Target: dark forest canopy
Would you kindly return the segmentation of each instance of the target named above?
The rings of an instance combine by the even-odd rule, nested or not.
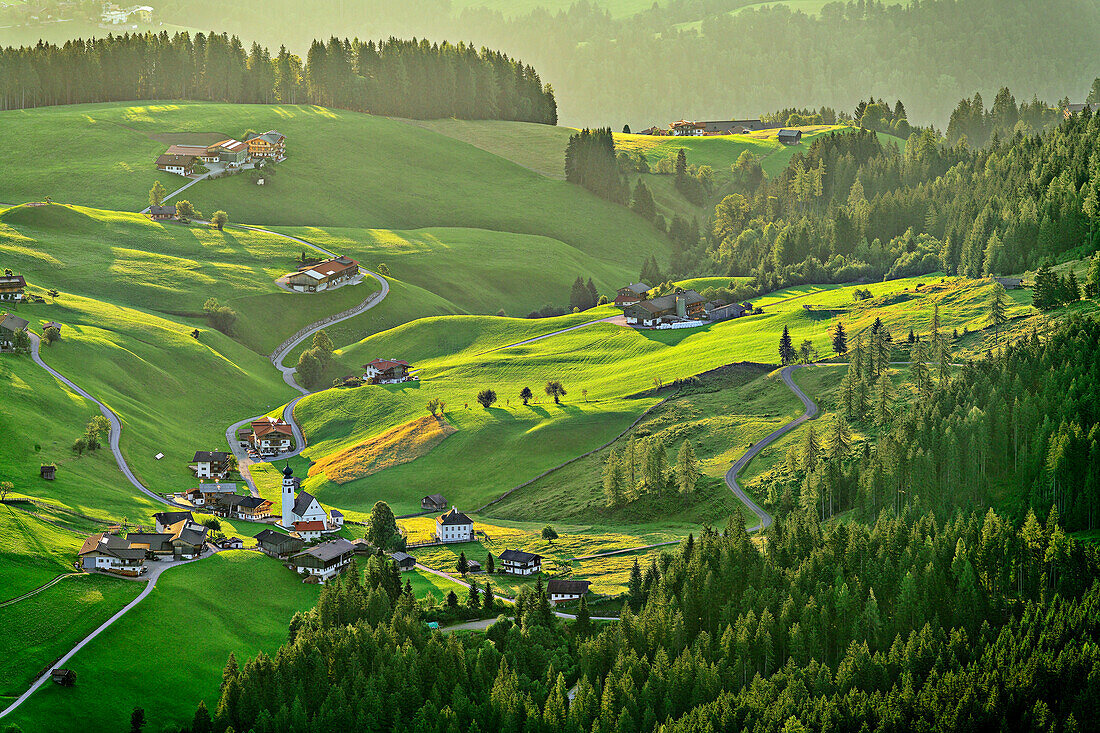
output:
[[[760,3],[756,0],[671,0],[649,4],[638,14],[616,19],[594,2],[556,3],[566,11],[534,10],[507,16],[492,8],[468,8],[466,0],[362,0],[268,0],[259,14],[252,5],[214,0],[168,0],[157,4],[158,19],[226,31],[273,47],[283,43],[304,57],[314,37],[328,37],[335,29],[352,38],[425,37],[483,44],[526,59],[558,90],[563,119],[567,124],[639,129],[680,119],[741,119],[792,106],[850,109],[869,95],[905,99],[911,124],[945,127],[957,101],[977,90],[989,100],[1003,84],[1027,98],[1083,100],[1096,73],[1095,39],[1100,37],[1100,5],[1090,0],[1048,0],[1037,13],[1034,0],[931,0],[891,5],[860,0],[827,5],[819,16],[809,16],[780,6],[731,11]]]
[[[543,83],[533,68],[496,51],[464,44],[434,43],[424,40],[349,41],[333,38],[312,43],[305,63],[282,47],[276,56],[255,43],[247,51],[236,35],[165,33],[112,36],[92,41],[71,41],[60,47],[42,44],[33,48],[0,49],[0,110],[61,104],[158,99],[186,99],[244,103],[308,103],[383,115],[423,118],[499,119],[556,124],[557,116],[553,90]]]
[[[960,142],[945,146],[929,129],[910,137],[903,153],[884,143],[871,131],[832,134],[816,140],[805,154],[796,153],[784,173],[753,185],[741,184],[719,204],[708,241],[673,264],[674,274],[700,272],[756,276],[756,290],[763,292],[794,283],[904,277],[939,271],[974,277],[1006,274],[1034,268],[1044,260],[1080,248],[1084,254],[1095,249],[1095,231],[1100,215],[1100,161],[1095,154],[1095,141],[1100,134],[1100,118],[1086,111],[1038,134],[991,135],[991,142],[979,150]]]
[[[544,593],[527,594],[517,621],[500,620],[481,636],[429,632],[412,595],[389,589],[355,570],[323,590],[317,608],[292,621],[288,641],[273,658],[262,654],[242,665],[230,658],[216,705],[200,707],[186,730],[192,733],[326,731],[649,733],[842,731],[1091,730],[1100,724],[1100,585],[1093,584],[1097,562],[1092,550],[1067,539],[1053,514],[1015,526],[992,511],[960,514],[945,523],[909,508],[897,516],[885,512],[872,524],[819,523],[811,515],[797,514],[769,528],[766,553],[748,538],[740,515],[720,534],[708,529],[635,573],[637,580],[619,621],[594,631],[586,620],[569,624],[553,617]]]

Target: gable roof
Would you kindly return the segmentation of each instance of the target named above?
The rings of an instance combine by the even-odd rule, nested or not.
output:
[[[237,489],[237,483],[200,483],[198,489],[201,494],[214,493],[235,494]]]
[[[438,505],[445,504],[446,502],[445,497],[441,494],[437,493],[423,497],[422,501],[427,500]]]
[[[22,290],[26,286],[25,278],[21,275],[0,275],[0,292],[12,292]]]
[[[802,132],[798,130],[788,129],[783,129],[778,132],[778,138],[791,137],[801,137]]]
[[[312,502],[315,501],[315,497],[306,491],[301,491],[296,497],[292,512],[296,515],[302,516],[309,507]]]
[[[178,540],[184,543],[196,546],[200,546],[205,542],[208,528],[192,521],[184,520],[171,526],[172,540]]]
[[[450,511],[442,515],[437,519],[437,523],[444,525],[472,525],[473,523],[469,517],[455,508],[452,508]]]
[[[160,512],[153,515],[155,521],[165,526],[170,526],[184,520],[194,521],[191,511],[176,511],[174,512]]]
[[[251,423],[251,428],[256,437],[261,437],[270,433],[277,433],[292,436],[293,432],[291,426],[283,418],[275,419],[268,417],[264,417]]]
[[[170,204],[168,205],[152,205],[150,208],[150,215],[167,215],[176,216],[176,208],[175,204]]]
[[[140,548],[132,548],[129,540],[107,533],[98,533],[92,535],[85,540],[77,556],[81,556],[95,552],[121,559],[143,559],[145,555],[144,550]]]
[[[590,581],[580,580],[571,580],[556,578],[550,578],[547,582],[547,593],[552,594],[568,594],[583,595],[587,593],[590,585]]]
[[[326,527],[324,522],[319,520],[313,520],[309,521],[300,521],[292,523],[296,531],[324,531],[325,527]]]
[[[514,563],[527,564],[536,560],[541,562],[542,556],[540,555],[519,550],[513,550],[509,549],[504,551],[499,555],[499,559],[503,562],[509,562]]]
[[[173,144],[167,150],[165,155],[188,156],[200,156],[206,153],[207,146],[199,145]]]
[[[415,558],[407,553],[400,551],[396,551],[391,553],[390,557],[394,560],[400,563],[404,562],[408,560],[413,560],[415,563]]]
[[[295,544],[304,545],[303,541],[299,538],[289,535],[277,532],[271,529],[265,529],[253,537],[257,542],[276,545]]]
[[[186,167],[193,166],[195,159],[195,155],[176,155],[164,154],[159,156],[156,162],[156,166],[179,166]]]
[[[274,130],[271,130],[261,134],[253,133],[246,134],[245,141],[252,141],[258,139],[270,144],[276,144],[286,139],[284,135]]]
[[[171,542],[173,535],[169,533],[129,533],[126,539],[133,545],[147,545],[150,550],[160,550],[171,549]]]
[[[683,297],[686,305],[692,305],[698,303],[705,302],[705,298],[697,292],[693,290],[687,290],[677,293],[672,293],[645,301],[637,303],[634,307],[641,307],[652,313],[657,314],[669,311],[675,310],[677,296]]]
[[[2,328],[13,333],[24,330],[28,326],[29,322],[26,320],[8,313],[0,322],[0,328]]]
[[[230,454],[226,452],[214,451],[196,451],[196,452],[192,460],[194,462],[207,462],[220,463],[226,461]]]
[[[293,559],[307,555],[314,557],[322,561],[327,561],[337,558],[346,553],[351,552],[355,549],[355,545],[351,542],[343,538],[337,538],[317,545],[298,554]]]
[[[372,367],[381,371],[387,371],[399,366],[409,367],[409,362],[402,360],[392,360],[377,358],[364,366],[364,368],[370,368]]]
[[[619,288],[619,293],[625,290],[632,292],[637,295],[643,295],[651,288],[647,284],[638,282],[640,283],[633,283],[623,288]]]

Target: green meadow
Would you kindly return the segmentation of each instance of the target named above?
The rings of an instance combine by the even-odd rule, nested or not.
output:
[[[79,535],[29,512],[30,506],[22,503],[0,504],[0,603],[20,596],[48,582],[61,574],[74,572],[72,564],[83,540]]]
[[[145,583],[99,575],[78,575],[66,578],[36,595],[0,609],[0,623],[6,630],[18,629],[18,633],[7,633],[0,637],[0,702],[22,693],[35,678],[82,639],[131,601],[144,589]],[[91,684],[94,676],[86,681]]]
[[[140,210],[147,204],[146,193],[154,180],[161,180],[170,192],[184,183],[181,177],[155,171],[154,163],[171,138],[210,131],[240,137],[248,130],[276,129],[287,135],[287,160],[281,164],[271,186],[256,187],[245,174],[200,182],[184,194],[203,213],[223,208],[234,221],[276,226],[328,226],[415,229],[425,227],[463,227],[544,236],[589,253],[611,239],[632,242],[632,270],[653,252],[664,260],[671,244],[642,219],[575,186],[547,177],[466,143],[404,122],[358,113],[307,106],[238,105],[166,102],[146,105],[100,104],[0,113],[0,126],[22,141],[21,148],[51,149],[55,154],[44,160],[31,159],[8,146],[0,150],[0,168],[6,172],[0,186],[0,201],[18,203],[52,196],[54,200],[119,210]]]
[[[378,498],[390,501],[398,512],[414,511],[421,496],[441,490],[463,509],[473,509],[531,478],[614,437],[660,398],[653,394],[654,379],[666,384],[724,365],[743,361],[775,363],[779,334],[788,326],[796,345],[807,339],[821,356],[831,354],[830,326],[840,319],[852,333],[866,329],[879,317],[900,336],[911,326],[927,331],[934,303],[940,303],[944,329],[983,328],[991,282],[956,279],[916,278],[867,285],[874,298],[853,302],[853,287],[795,288],[762,301],[763,314],[692,329],[669,331],[639,331],[603,322],[514,348],[500,349],[535,325],[549,333],[557,319],[526,321],[480,317],[445,317],[425,319],[372,336],[337,353],[341,367],[351,372],[375,356],[408,359],[419,372],[419,382],[324,391],[299,401],[295,414],[310,440],[304,456],[314,460],[357,444],[425,414],[425,403],[434,396],[446,402],[445,417],[458,432],[417,460],[339,485],[316,473],[304,484],[328,504],[365,512]],[[561,380],[570,393],[557,405],[541,389],[551,379]],[[495,389],[499,401],[487,410],[475,401],[479,389]],[[525,385],[534,391],[538,400],[524,407],[517,396]],[[569,505],[554,504],[554,511],[577,511],[579,498]],[[558,328],[574,325],[582,314],[561,319]],[[590,312],[593,318],[615,311],[605,308]],[[591,498],[591,488],[573,488]],[[1009,315],[1028,307],[1017,304]]]
[[[137,705],[146,709],[146,730],[161,730],[167,725],[189,721],[200,698],[214,709],[223,667],[232,652],[240,662],[262,651],[271,654],[285,640],[289,621],[295,612],[313,607],[318,595],[317,586],[305,584],[275,561],[254,551],[229,551],[165,572],[150,595],[78,653],[67,665],[77,673],[77,684],[70,689],[47,683],[4,722],[16,723],[27,733],[85,731],[89,720],[106,729],[120,729],[129,724],[130,711]]]

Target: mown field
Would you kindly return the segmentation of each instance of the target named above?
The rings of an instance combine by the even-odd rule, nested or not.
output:
[[[318,593],[317,586],[304,584],[273,559],[251,551],[228,551],[164,573],[152,594],[79,652],[68,664],[79,676],[73,688],[45,685],[4,722],[18,724],[25,733],[85,731],[90,720],[106,730],[127,728],[131,711],[137,705],[146,709],[146,730],[161,730],[168,724],[188,723],[200,698],[215,708],[222,670],[231,652],[242,662],[260,652],[273,653],[286,637],[288,623],[294,612],[314,606]]]
[[[491,350],[496,345],[516,342],[517,330],[529,329],[531,322],[472,317],[427,319],[368,338],[340,352],[336,357],[349,371],[376,356],[408,359],[419,371],[420,381],[406,384],[326,391],[302,400],[295,411],[311,442],[305,457],[315,459],[352,446],[425,414],[425,403],[434,396],[444,400],[446,417],[458,431],[425,457],[339,486],[315,474],[305,484],[325,502],[363,512],[379,499],[390,501],[398,512],[415,510],[422,495],[441,491],[464,510],[474,509],[518,484],[615,436],[658,399],[652,392],[655,378],[667,383],[738,361],[775,362],[779,334],[787,326],[796,345],[807,339],[820,355],[831,353],[829,328],[840,319],[852,333],[868,328],[878,316],[900,336],[911,327],[927,332],[934,303],[940,302],[944,329],[983,328],[991,283],[950,278],[917,278],[868,285],[875,298],[853,302],[852,287],[796,288],[763,300],[764,314],[694,329],[644,332],[600,323],[512,349]],[[561,380],[569,392],[559,406],[542,393],[542,386],[551,379]],[[479,389],[495,389],[499,401],[488,410],[475,401]],[[532,388],[539,400],[524,407],[517,396],[524,385]],[[1010,309],[1010,316],[1031,310],[1019,303]],[[573,317],[562,320],[562,326],[574,324]],[[551,322],[537,322],[550,332]],[[611,309],[596,309],[596,318]]]

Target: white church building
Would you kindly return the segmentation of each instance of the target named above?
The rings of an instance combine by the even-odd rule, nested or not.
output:
[[[330,514],[326,512],[315,497],[306,491],[299,491],[299,479],[293,476],[293,469],[287,464],[283,470],[283,479],[281,505],[281,520],[279,524],[285,529],[298,532],[303,539],[308,540],[319,539],[322,534],[339,530],[343,524],[343,514],[335,510]]]

